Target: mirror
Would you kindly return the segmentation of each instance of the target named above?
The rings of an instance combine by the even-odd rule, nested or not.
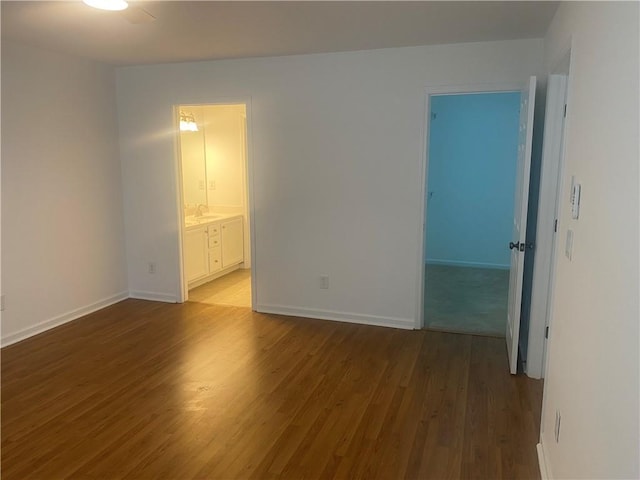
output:
[[[206,160],[204,126],[204,121],[202,107],[196,106],[179,106],[179,114],[184,113],[188,115],[192,115],[198,127],[198,131],[180,130],[180,149],[182,165],[183,193],[183,201],[185,205],[196,205],[200,204],[207,205],[206,176]]]
[[[185,206],[205,205],[215,210],[243,208],[246,195],[246,104],[222,104],[220,105],[182,105],[178,107],[178,116],[182,113],[188,117],[192,115],[198,127],[198,131],[180,130],[180,150],[182,167],[183,201]]]

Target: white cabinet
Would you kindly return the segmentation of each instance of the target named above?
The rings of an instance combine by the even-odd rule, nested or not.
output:
[[[237,217],[228,220],[220,221],[221,231],[222,257],[222,267],[225,268],[242,262],[244,258],[244,248],[243,243],[244,239],[243,234],[243,217]]]
[[[188,285],[192,288],[214,279],[239,268],[239,264],[244,261],[244,253],[243,216],[238,216],[204,224],[200,226],[185,229],[183,245],[184,253],[184,267]]]
[[[209,251],[207,231],[206,227],[194,229],[185,231],[183,248],[184,252],[184,264],[185,274],[189,283],[204,277],[209,274],[209,270],[208,259]]]
[[[208,243],[209,273],[216,273],[223,268],[222,261],[220,231],[220,227],[219,223],[213,223],[208,228]]]

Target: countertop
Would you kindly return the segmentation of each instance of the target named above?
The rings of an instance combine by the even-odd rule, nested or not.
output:
[[[243,217],[243,214],[235,213],[208,213],[198,217],[191,216],[185,217],[185,229],[190,230],[224,220],[239,217]]]

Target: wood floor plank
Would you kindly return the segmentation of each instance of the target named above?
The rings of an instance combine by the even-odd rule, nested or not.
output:
[[[382,479],[539,478],[535,449],[540,418],[542,382],[508,374],[504,340],[428,331],[409,331],[254,313],[247,308],[190,302],[178,306],[130,299],[2,350],[2,400],[1,463],[3,479],[234,478],[378,478]]]

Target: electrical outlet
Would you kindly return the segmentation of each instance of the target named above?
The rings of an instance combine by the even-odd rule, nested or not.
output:
[[[148,273],[151,274],[155,274],[156,272],[156,263],[154,262],[149,262],[148,265]]]
[[[561,416],[559,411],[557,409],[556,413],[555,426],[555,437],[556,443],[559,443],[560,430],[561,422]]]
[[[321,275],[320,278],[320,288],[323,289],[328,289],[329,287],[329,276],[327,275]]]

